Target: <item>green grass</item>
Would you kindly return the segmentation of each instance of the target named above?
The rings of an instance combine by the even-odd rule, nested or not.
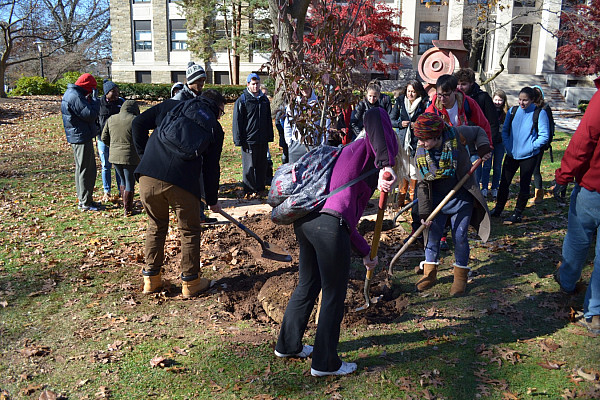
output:
[[[452,253],[444,254],[438,284],[425,295],[415,295],[411,289],[418,278],[411,272],[415,261],[402,260],[393,277],[396,287],[409,295],[409,308],[392,323],[342,329],[339,350],[345,360],[358,362],[359,372],[348,377],[317,379],[308,376],[309,362],[277,359],[271,354],[278,327],[251,321],[226,322],[218,319],[216,298],[210,297],[187,301],[139,296],[139,244],[143,242],[145,219],[143,214],[124,220],[118,208],[98,213],[78,213],[72,174],[72,153],[65,140],[59,115],[0,126],[0,304],[0,387],[0,398],[38,398],[44,388],[69,398],[100,398],[105,394],[114,399],[273,399],[278,398],[301,399],[427,399],[558,399],[569,389],[582,399],[595,398],[591,390],[599,383],[580,379],[576,369],[600,370],[600,339],[587,336],[585,330],[567,321],[570,308],[581,309],[583,294],[572,298],[562,297],[550,276],[559,261],[567,211],[547,196],[542,206],[526,208],[527,222],[510,227],[494,221],[490,241],[484,244],[474,238],[471,249],[472,266],[477,273],[466,297],[450,298]],[[241,182],[240,152],[231,142],[231,104],[222,122],[227,136],[222,159],[223,195],[233,197]],[[548,186],[570,137],[558,131],[554,144],[554,164],[546,154],[543,166],[544,183]],[[169,369],[150,366],[150,360],[159,355],[176,362]],[[49,354],[26,356],[21,350],[47,345]],[[563,363],[558,371],[542,368],[538,363]],[[545,338],[561,346],[549,352],[542,344]],[[511,199],[505,209],[512,210],[517,186],[513,181]],[[278,166],[281,151],[271,144],[273,158]],[[242,337],[250,333],[263,339],[252,343]],[[582,278],[590,279],[591,257]],[[99,173],[96,188],[102,187]],[[306,335],[311,343],[313,330]]]

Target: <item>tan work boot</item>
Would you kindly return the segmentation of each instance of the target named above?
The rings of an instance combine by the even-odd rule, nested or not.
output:
[[[212,286],[213,282],[205,278],[198,277],[197,279],[189,281],[182,281],[182,294],[184,298],[190,298],[195,296],[206,290]]]
[[[162,289],[162,279],[160,271],[157,275],[148,276],[146,275],[143,276],[144,280],[144,283],[143,294],[149,294],[154,293]]]
[[[413,201],[416,199],[416,195],[415,191],[417,182],[417,180],[411,179],[409,184],[409,188],[410,200]]]
[[[450,295],[454,296],[458,296],[464,294],[466,290],[468,275],[470,269],[465,267],[459,267],[455,265],[453,272],[454,276],[454,280],[450,290]]]
[[[437,267],[439,263],[435,262],[426,262],[424,261],[420,263],[423,267],[423,276],[416,284],[416,291],[423,291],[429,289],[434,286],[437,281]]]
[[[398,191],[399,189],[398,198],[398,202],[397,200],[398,207],[402,208],[405,204],[406,197],[408,189],[409,183],[406,179],[402,179],[404,180],[399,184]]]
[[[534,196],[533,198],[529,200],[530,204],[540,204],[543,202],[544,194],[544,190],[542,189],[538,189],[536,188],[534,192]]]

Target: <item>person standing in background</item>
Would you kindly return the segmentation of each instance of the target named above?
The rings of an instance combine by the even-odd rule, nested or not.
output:
[[[268,98],[261,90],[260,78],[256,73],[252,73],[247,76],[247,88],[237,100],[234,105],[232,131],[234,144],[241,148],[242,155],[243,183],[244,196],[248,198],[254,195],[265,196],[265,184],[267,169],[267,159],[268,143],[273,141],[274,137],[271,115],[270,102]]]
[[[74,84],[69,84],[61,102],[61,110],[66,137],[73,151],[75,166],[75,182],[78,200],[78,206],[81,211],[98,211],[101,207],[99,203],[93,201],[93,193],[96,177],[96,166],[93,141],[99,130],[98,119],[100,105],[97,96],[97,81],[89,72],[80,76]]]
[[[100,104],[99,119],[100,130],[97,136],[97,147],[102,169],[101,175],[103,184],[104,194],[101,202],[109,202],[111,199],[111,173],[112,165],[109,160],[110,156],[109,147],[101,139],[101,134],[110,116],[118,114],[125,100],[121,97],[119,87],[112,81],[105,79],[103,85],[103,90],[104,94],[100,99]],[[124,188],[121,184],[121,180],[119,174],[115,173],[115,177],[117,188],[119,192],[118,196],[122,198]]]

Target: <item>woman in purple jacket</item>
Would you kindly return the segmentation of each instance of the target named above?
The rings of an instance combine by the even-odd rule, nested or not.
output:
[[[334,190],[369,170],[379,169],[379,177],[372,175],[328,198],[322,209],[297,220],[294,227],[300,250],[299,265],[299,282],[286,308],[275,352],[277,357],[307,357],[312,353],[311,375],[316,376],[351,374],[358,366],[354,363],[342,362],[337,353],[341,322],[343,317],[351,257],[351,246],[362,256],[365,267],[370,270],[377,265],[377,258],[370,260],[370,246],[355,228],[376,188],[389,193],[394,180],[385,182],[382,177],[385,171],[392,173],[398,148],[396,136],[392,128],[390,119],[385,109],[378,107],[365,112],[364,119],[366,137],[359,139],[344,147],[332,173],[329,190]],[[319,320],[316,333],[314,346],[302,345],[302,339],[315,302],[322,289],[322,296]]]

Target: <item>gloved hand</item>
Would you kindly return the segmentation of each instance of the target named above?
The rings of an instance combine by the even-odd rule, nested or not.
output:
[[[377,266],[378,262],[378,258],[377,256],[372,260],[371,261],[370,254],[368,254],[364,257],[363,258],[363,263],[365,267],[367,270],[371,270],[375,268]]]
[[[396,179],[396,175],[392,168],[388,166],[381,169],[380,168],[379,175],[378,183],[377,187],[380,191],[385,192],[390,192]],[[384,172],[388,172],[391,174],[392,178],[391,180],[385,180],[382,176],[386,173]]]
[[[249,151],[249,147],[247,143],[245,142],[241,144],[242,151],[247,152]]]

